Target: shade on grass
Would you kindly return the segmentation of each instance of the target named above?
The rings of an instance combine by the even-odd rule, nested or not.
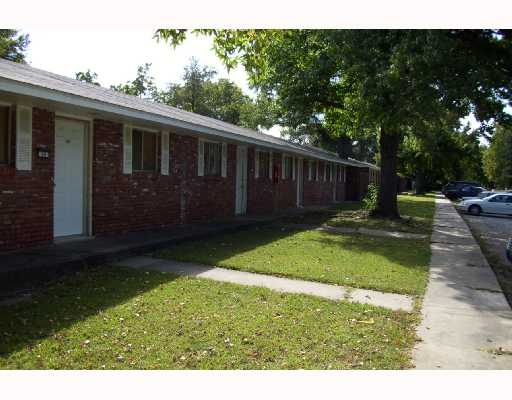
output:
[[[402,218],[398,220],[393,220],[371,217],[368,211],[362,209],[362,203],[358,202],[346,203],[339,204],[335,209],[320,211],[308,212],[302,215],[293,216],[284,218],[282,221],[292,223],[325,224],[332,226],[359,227],[395,231],[430,234],[432,229],[432,225],[435,208],[435,197],[432,195],[398,195],[398,207]]]
[[[0,306],[0,368],[49,369],[172,369],[195,368],[224,369],[280,369],[405,368],[410,366],[409,354],[414,342],[415,315],[345,302],[333,302],[303,295],[281,294],[264,289],[183,277],[174,277],[168,274],[109,267],[103,267],[64,280],[36,296],[30,303],[21,303],[15,306]]]
[[[247,271],[277,275],[391,292],[410,294],[422,294],[426,285],[430,255],[429,240],[405,240],[357,235],[343,235],[311,230],[298,230],[270,227],[252,229],[232,234],[222,235],[199,241],[180,245],[156,252],[156,257],[186,261]]]

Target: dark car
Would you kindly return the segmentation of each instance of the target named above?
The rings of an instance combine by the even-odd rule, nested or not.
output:
[[[453,181],[445,185],[442,189],[442,193],[448,198],[452,200],[463,197],[477,196],[482,189],[480,184],[476,182],[466,181]],[[481,188],[479,190],[475,188]],[[464,189],[464,191],[461,190]]]

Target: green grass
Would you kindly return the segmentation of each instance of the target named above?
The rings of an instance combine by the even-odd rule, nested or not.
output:
[[[342,203],[333,210],[318,211],[308,212],[302,215],[282,218],[284,222],[294,223],[315,224],[326,224],[331,226],[360,227],[393,231],[416,233],[430,234],[432,229],[432,224],[435,208],[435,197],[431,195],[398,195],[398,204],[399,212],[402,217],[400,220],[390,220],[379,218],[369,216],[368,211],[362,209],[362,203],[358,202],[352,203]]]
[[[187,261],[247,271],[277,275],[391,292],[419,295],[423,294],[426,284],[430,251],[428,240],[405,240],[357,235],[342,235],[310,230],[300,230],[270,227],[264,227],[210,238],[196,242],[181,244],[155,253],[155,257]]]
[[[102,267],[65,279],[34,296],[30,302],[0,307],[0,369],[309,369],[397,369],[410,367],[410,354],[415,338],[414,328],[418,315],[391,311],[381,308],[343,302],[333,302],[303,295],[281,294],[264,289],[169,275],[161,273],[110,267]]]

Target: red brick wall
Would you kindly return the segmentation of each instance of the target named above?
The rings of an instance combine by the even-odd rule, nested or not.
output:
[[[152,172],[134,172],[130,174],[123,174],[122,136],[122,125],[102,120],[94,120],[93,195],[93,233],[98,234],[113,233],[163,227],[213,218],[227,217],[234,215],[236,152],[236,146],[228,145],[227,178],[206,176],[197,177],[197,138],[172,134],[170,140],[170,176],[162,176],[159,170]],[[160,150],[161,143],[157,143]]]
[[[233,216],[235,207],[236,145],[228,144],[227,177],[197,177],[197,138],[174,134],[170,138],[170,176],[162,176],[159,171],[123,174],[122,124],[98,119],[93,121],[92,178],[92,218],[93,234],[99,235],[172,226],[177,224]],[[53,212],[54,132],[55,116],[50,111],[33,108],[33,166],[31,172],[16,171],[13,166],[0,166],[0,249],[5,250],[53,241]],[[281,153],[273,152],[273,165],[277,168],[279,177],[276,183],[267,177],[255,178],[254,147],[248,147],[248,214],[268,214],[296,206],[297,180],[281,180]],[[319,163],[320,181],[308,181],[308,164],[304,161],[304,205],[327,204],[331,202],[335,183],[323,181],[323,162]],[[49,159],[38,159],[37,154],[38,145],[49,146],[50,155]]]
[[[304,206],[315,205],[325,205],[333,202],[333,188],[336,183],[329,181],[324,181],[324,168],[325,163],[320,161],[318,171],[318,180],[309,180],[309,165],[305,162],[304,173]]]
[[[267,176],[255,178],[255,147],[249,147],[248,152],[248,197],[247,213],[256,215],[261,214],[271,214],[277,211],[284,210],[289,208],[296,207],[297,181],[288,179],[282,179],[281,171],[282,165],[282,153],[272,152],[272,168],[277,168],[278,174],[277,182]]]
[[[33,111],[32,124],[33,136],[32,167],[32,171],[17,171],[14,166],[14,161],[8,166],[0,166],[0,249],[6,250],[49,242],[53,237],[53,185],[52,181],[54,161],[54,114],[34,107]],[[41,159],[37,157],[37,149],[38,145],[48,146],[50,155],[48,159]],[[13,123],[15,113],[13,109]],[[15,157],[15,150],[11,154]],[[12,142],[15,143],[15,135]]]

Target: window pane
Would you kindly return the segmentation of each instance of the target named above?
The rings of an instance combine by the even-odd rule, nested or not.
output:
[[[132,156],[133,170],[142,170],[142,136],[143,136],[142,132],[137,130],[133,130],[132,135]]]
[[[9,107],[0,107],[0,163],[8,163],[8,143],[9,129],[8,131],[9,125]]]
[[[268,177],[269,175],[269,153],[265,152],[260,152],[258,153],[259,157],[259,177],[261,178]]]
[[[292,157],[288,156],[285,156],[284,161],[284,165],[285,179],[289,179],[288,180],[292,179]]]
[[[144,132],[143,137],[143,168],[141,169],[148,171],[152,171],[156,170],[156,134],[147,132]]]
[[[222,148],[221,143],[204,142],[204,165],[205,175],[221,176]]]

